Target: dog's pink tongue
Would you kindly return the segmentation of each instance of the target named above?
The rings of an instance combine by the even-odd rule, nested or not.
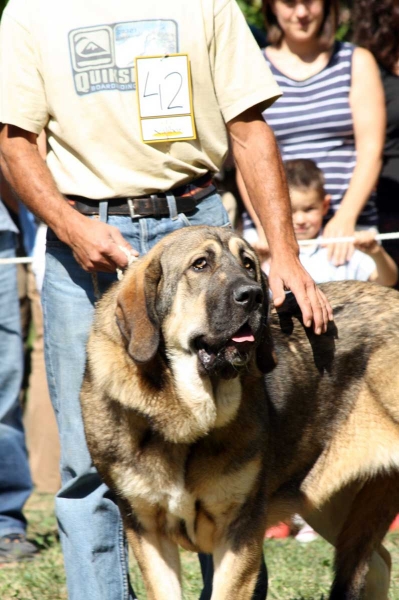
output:
[[[241,343],[246,342],[252,342],[256,341],[249,326],[247,325],[243,325],[231,339],[235,342]]]

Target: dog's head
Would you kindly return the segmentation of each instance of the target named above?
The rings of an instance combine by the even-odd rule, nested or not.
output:
[[[269,298],[266,277],[262,274],[256,254],[244,240],[231,231],[220,228],[203,226],[183,229],[168,236],[154,247],[148,254],[128,269],[120,285],[117,298],[116,319],[130,355],[136,363],[147,363],[154,358],[161,342],[165,345],[165,352],[168,357],[184,354],[197,357],[199,375],[216,375],[226,378],[233,377],[256,356],[258,366],[264,373],[272,367],[271,350],[267,324]]]

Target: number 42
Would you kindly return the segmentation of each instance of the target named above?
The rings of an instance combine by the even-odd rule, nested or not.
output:
[[[166,108],[167,110],[178,109],[182,109],[184,106],[177,104],[173,104],[182,88],[183,78],[180,72],[174,71],[169,73],[163,77],[162,81],[158,83],[158,91],[150,92],[149,87],[150,70],[147,73],[143,96],[145,98],[153,96],[159,96],[160,110],[164,110],[163,103],[163,95],[165,84],[167,84],[173,96]]]

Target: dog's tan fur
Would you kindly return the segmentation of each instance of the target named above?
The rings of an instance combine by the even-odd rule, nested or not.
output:
[[[257,579],[265,526],[298,511],[336,547],[336,575],[330,598],[334,600],[387,600],[391,559],[381,543],[393,516],[399,511],[399,294],[374,284],[344,283],[324,286],[335,311],[335,322],[321,338],[304,328],[298,308],[293,298],[269,318],[267,288],[254,252],[241,238],[224,229],[200,227],[185,229],[167,237],[128,270],[122,282],[114,286],[99,303],[88,347],[88,361],[81,398],[87,439],[93,460],[108,485],[116,492],[128,537],[143,574],[149,600],[181,599],[178,547],[214,554],[215,572],[212,600],[250,599]],[[237,340],[237,332],[249,332],[254,334],[254,342]]]

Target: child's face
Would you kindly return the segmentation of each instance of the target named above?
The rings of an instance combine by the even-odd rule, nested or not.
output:
[[[328,210],[329,202],[329,197],[321,196],[319,190],[311,188],[290,188],[290,193],[293,221],[295,235],[298,240],[313,239],[317,237],[322,226],[324,216]]]

